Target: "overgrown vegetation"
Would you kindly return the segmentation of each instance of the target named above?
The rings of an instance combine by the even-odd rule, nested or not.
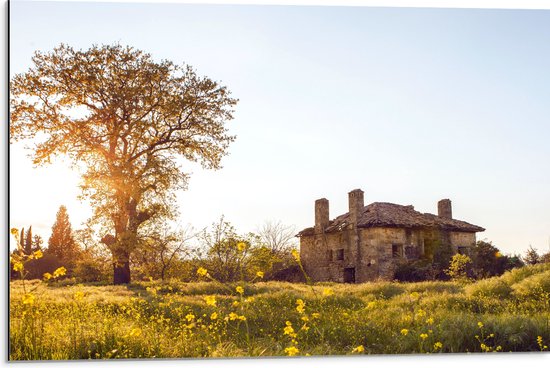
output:
[[[203,267],[196,270],[203,281],[191,283],[176,281],[143,281],[124,286],[97,286],[77,284],[62,280],[45,283],[37,280],[11,282],[10,315],[10,360],[200,357],[431,353],[534,351],[548,350],[550,331],[550,264],[538,264],[508,271],[504,275],[471,283],[435,281],[412,283],[376,282],[356,285],[327,283],[312,285],[262,281],[260,271],[253,282],[218,283]]]

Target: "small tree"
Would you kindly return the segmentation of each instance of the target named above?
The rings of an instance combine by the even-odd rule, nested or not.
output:
[[[251,255],[258,242],[258,236],[252,233],[245,235],[238,235],[234,227],[222,217],[217,223],[213,223],[210,231],[205,229],[199,238],[202,246],[206,253],[205,257],[202,262],[214,278],[220,281],[224,282],[240,280],[248,278],[251,274],[252,270],[248,267],[251,261]]]
[[[32,241],[32,251],[34,252],[38,250],[42,250],[43,239],[42,238],[40,235],[34,235]]]
[[[21,228],[20,235],[18,241],[21,251],[21,252],[25,252],[25,233],[24,228]]]
[[[445,272],[451,279],[456,280],[463,280],[467,279],[467,268],[472,262],[471,258],[465,255],[459,254],[457,253],[452,257],[448,268]]]
[[[289,253],[291,249],[295,248],[296,244],[296,231],[294,226],[286,226],[279,221],[275,222],[271,221],[266,221],[260,228],[257,233],[262,245],[271,250],[272,253],[277,254],[282,254]]]
[[[535,249],[530,245],[529,244],[529,249],[527,250],[525,255],[523,259],[526,264],[532,265],[536,264],[540,262],[540,257],[536,249]]]
[[[165,226],[150,231],[148,236],[144,240],[140,248],[140,252],[135,255],[133,263],[135,263],[144,275],[163,280],[168,277],[174,267],[189,251],[189,242],[199,235],[190,227],[177,231],[172,230]]]
[[[490,242],[484,241],[478,241],[473,249],[472,262],[473,260],[472,266],[475,277],[479,278],[490,277],[500,275],[506,271],[515,267],[518,267],[517,259],[513,259],[512,257],[502,254],[499,249]]]
[[[24,250],[26,254],[31,254],[33,250],[32,251],[33,245],[32,226],[29,226],[28,230],[27,231],[24,246]]]
[[[73,266],[78,258],[79,250],[74,238],[66,207],[62,205],[59,209],[56,216],[56,220],[52,228],[52,233],[48,241],[48,248],[47,252],[56,256],[59,260],[59,261],[68,266]]]

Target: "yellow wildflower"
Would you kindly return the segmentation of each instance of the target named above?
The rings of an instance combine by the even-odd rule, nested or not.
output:
[[[229,315],[229,319],[231,320],[235,320],[239,318],[239,317],[236,313],[232,312]]]
[[[284,335],[287,335],[292,336],[294,333],[295,332],[292,326],[290,325],[286,325],[288,326],[284,327],[283,332],[284,330]]]
[[[52,275],[49,273],[47,272],[43,274],[43,276],[44,280],[48,280],[52,278]]]
[[[216,306],[216,297],[213,295],[208,295],[210,296],[205,296],[204,299],[207,305],[214,306]]]
[[[358,346],[352,350],[352,353],[359,353],[364,352],[364,346],[362,345],[360,345]]]
[[[18,236],[19,232],[20,231],[16,228],[11,228],[10,233],[15,236]]]
[[[197,274],[200,276],[207,276],[208,272],[205,268],[201,267],[200,266],[197,270]]]
[[[239,316],[238,315],[238,319],[242,321],[246,321],[246,317],[243,315]]]
[[[289,335],[292,339],[296,338],[297,335],[295,331],[292,326],[292,324],[290,321],[286,321],[286,327],[283,328],[284,335]]]
[[[329,288],[324,288],[323,292],[323,296],[330,296],[334,294],[333,290]]]
[[[285,350],[285,354],[286,352],[288,356],[294,356],[300,351],[294,346],[290,346],[292,347],[287,347]]]
[[[296,304],[297,304],[296,309],[300,314],[304,313],[305,306],[305,302],[301,299],[297,299]]]
[[[295,249],[294,248],[291,252],[292,256],[294,257],[297,262],[300,262],[300,256],[299,252]]]
[[[244,300],[246,303],[250,303],[254,301],[255,300],[254,297],[249,297]]]
[[[27,304],[30,305],[34,304],[35,298],[33,294],[25,294],[23,297],[23,304]]]
[[[192,321],[196,318],[195,317],[192,313],[188,313],[185,317],[189,323],[190,322]]]
[[[484,325],[480,320],[477,324],[479,328],[483,328]]]
[[[210,315],[210,319],[212,320],[216,320],[218,318],[218,314],[215,312],[214,312]]]
[[[428,318],[426,321],[427,324],[433,324],[434,322],[433,318]]]
[[[239,301],[235,300],[232,304],[233,307],[238,307],[240,305]]]
[[[264,277],[264,272],[260,271],[259,270],[256,274],[257,277],[262,278]]]
[[[320,313],[315,312],[311,314],[311,317],[315,319],[316,318],[320,318]]]
[[[417,299],[419,298],[419,293],[415,291],[416,292],[412,292],[410,295],[411,298],[416,300]]]
[[[399,332],[404,336],[406,336],[408,334],[409,330],[404,328],[405,329],[403,329]]]
[[[76,301],[83,299],[84,295],[84,293],[80,291],[76,291],[78,292],[75,292],[74,296],[73,296],[75,300],[78,300]]]
[[[236,292],[240,294],[243,294],[244,292],[244,291],[243,287],[239,286],[236,287]]]
[[[58,268],[54,271],[53,276],[55,278],[66,275],[66,268],[62,266]]]
[[[241,252],[245,250],[246,248],[246,243],[242,242],[238,242],[240,243],[237,243],[237,249]]]
[[[438,343],[437,341],[434,345],[434,350],[438,350],[442,348],[443,346],[443,344],[442,343],[438,341]]]
[[[43,254],[41,250],[38,250],[33,253],[34,260],[35,259],[39,259],[43,257]]]
[[[425,316],[426,316],[426,312],[424,310],[420,309],[419,309],[416,314],[416,317],[421,318]]]
[[[304,316],[300,318],[302,319],[301,320],[305,322],[308,322],[309,320],[308,316]]]
[[[14,271],[18,272],[22,271],[24,267],[22,262],[16,262],[13,266]]]
[[[139,328],[135,328],[133,329],[132,329],[129,335],[131,337],[135,337],[133,336],[137,337],[141,336],[142,332],[143,331]]]
[[[420,338],[424,340],[429,336],[425,333],[421,333],[423,334],[420,334]]]

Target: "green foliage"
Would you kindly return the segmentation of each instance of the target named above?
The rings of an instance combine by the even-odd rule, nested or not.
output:
[[[431,261],[424,259],[416,260],[403,262],[398,265],[394,273],[394,279],[399,281],[410,282],[416,282],[428,280],[434,280],[436,272],[433,267]]]
[[[484,279],[472,284],[465,287],[465,291],[467,295],[475,297],[479,297],[484,296],[488,297],[505,298],[509,297],[513,290],[510,284],[509,284],[502,279],[493,277],[494,278]]]
[[[26,285],[35,289],[35,297],[30,299],[21,282],[11,282],[10,317],[10,360],[76,359],[220,357],[307,355],[462,353],[537,351],[546,350],[550,336],[548,325],[550,318],[550,265],[535,265],[507,272],[502,276],[478,281],[471,284],[436,281],[413,283],[374,282],[357,285],[327,283],[314,285],[292,284],[282,282],[236,283],[161,281],[142,281],[126,286],[105,286],[45,284],[35,280]]]
[[[53,274],[55,270],[64,265],[55,255],[51,254],[45,253],[42,258],[30,260],[26,265],[26,268],[28,271],[27,279],[42,279],[45,273],[49,273]]]
[[[530,245],[528,250],[527,250],[525,255],[523,259],[526,264],[533,265],[539,263],[541,260],[541,258],[536,249],[535,249]]]
[[[467,255],[459,254],[455,254],[451,259],[449,267],[445,272],[451,279],[456,280],[463,280],[467,279],[467,268],[473,261]]]
[[[440,279],[446,279],[446,270],[455,252],[449,242],[443,242],[439,240],[432,244],[432,248],[433,254],[432,261],[435,278]]]
[[[483,278],[501,275],[506,271],[516,267],[521,267],[523,264],[518,256],[511,256],[503,255],[498,248],[494,246],[491,242],[482,241],[478,241],[473,249],[472,262],[473,260],[472,269],[473,273],[476,278]]]
[[[268,246],[262,241],[262,237],[254,233],[238,234],[235,228],[222,216],[218,222],[212,224],[211,229],[205,229],[199,238],[201,246],[205,253],[196,260],[197,267],[201,266],[207,269],[213,278],[222,282],[229,282],[239,280],[249,280],[258,279],[258,271],[263,274],[262,279],[274,279],[276,275],[280,276],[288,266],[296,263],[291,260],[290,250],[280,245],[276,247]]]

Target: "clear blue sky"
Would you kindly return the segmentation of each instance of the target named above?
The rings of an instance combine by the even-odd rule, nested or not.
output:
[[[221,171],[205,171],[194,165],[184,165],[192,174],[188,190],[179,194],[180,222],[202,228],[223,215],[242,232],[252,231],[267,219],[280,220],[299,229],[313,225],[313,201],[324,196],[330,201],[331,218],[347,211],[347,192],[358,187],[365,191],[365,203],[380,201],[414,205],[417,210],[435,213],[437,200],[449,197],[453,202],[453,216],[488,229],[477,238],[492,240],[504,253],[524,253],[529,245],[547,252],[550,234],[550,10],[501,10],[341,7],[192,5],[176,4],[57,3],[16,1],[11,3],[11,73],[23,72],[30,67],[34,50],[48,51],[62,42],[84,50],[94,44],[120,42],[149,52],[156,58],[189,63],[201,74],[224,83],[240,101],[229,130],[237,136]],[[31,226],[47,240],[59,205],[66,204],[75,229],[90,214],[85,204],[76,203],[78,176],[63,169],[63,162],[46,169],[33,169],[20,144],[12,145],[11,172],[11,226]]]

